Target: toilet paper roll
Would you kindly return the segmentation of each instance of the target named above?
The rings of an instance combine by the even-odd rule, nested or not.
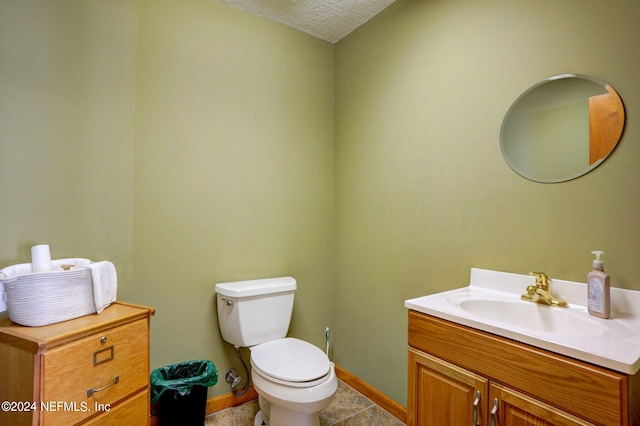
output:
[[[49,245],[44,244],[42,245],[36,245],[31,248],[32,264],[32,272],[47,272],[51,271],[51,258]]]

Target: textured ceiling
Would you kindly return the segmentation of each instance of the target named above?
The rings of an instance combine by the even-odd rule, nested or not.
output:
[[[363,24],[396,0],[219,0],[225,3],[251,13],[283,24],[329,42],[335,43]]]

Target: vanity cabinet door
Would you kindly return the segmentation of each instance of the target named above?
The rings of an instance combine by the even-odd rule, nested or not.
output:
[[[488,379],[422,352],[409,349],[409,379],[408,426],[440,426],[444,424],[451,426],[485,425],[488,417],[487,409]]]
[[[488,401],[489,405],[490,425],[493,426],[575,426],[579,425],[586,426],[594,426],[593,423],[587,422],[572,415],[512,389],[491,381]]]

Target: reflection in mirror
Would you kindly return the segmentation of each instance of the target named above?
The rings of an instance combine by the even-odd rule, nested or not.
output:
[[[512,169],[524,177],[537,182],[560,182],[570,180],[589,172],[603,162],[615,147],[622,133],[625,117],[624,109],[621,99],[613,88],[604,82],[589,76],[570,74],[564,74],[549,78],[531,87],[516,100],[507,113],[502,124],[500,139],[503,156]]]

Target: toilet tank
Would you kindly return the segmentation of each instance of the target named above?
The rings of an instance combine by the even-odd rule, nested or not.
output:
[[[295,278],[289,277],[275,278],[219,283],[215,286],[217,305],[218,320],[223,339],[237,347],[248,347],[287,336],[293,308],[294,294],[297,287]]]

